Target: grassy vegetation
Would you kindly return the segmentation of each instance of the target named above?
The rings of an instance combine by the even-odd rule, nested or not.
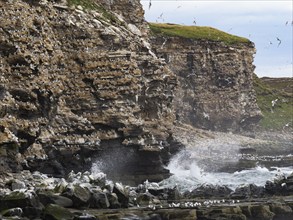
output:
[[[67,0],[69,6],[75,6],[79,5],[81,6],[85,9],[93,10],[97,10],[98,9],[98,5],[92,0]]]
[[[116,23],[120,24],[120,21],[112,14],[108,11],[102,6],[95,2],[97,1],[93,0],[67,0],[69,6],[77,6],[79,5],[83,7],[84,9],[89,10],[93,10],[97,11],[102,14],[104,18],[108,20],[112,23]]]
[[[251,42],[248,39],[229,34],[211,27],[197,26],[186,26],[174,24],[149,23],[150,28],[151,30],[154,34],[170,36],[177,36],[181,37],[194,39],[199,40],[207,40],[225,42],[223,43],[230,44],[247,43]]]
[[[270,130],[279,131],[283,130],[292,131],[293,127],[293,103],[292,86],[293,78],[289,79],[279,80],[280,79],[269,80],[270,84],[267,79],[261,79],[256,76],[254,78],[254,87],[256,91],[257,97],[257,102],[264,116],[260,123],[260,128],[263,130]],[[272,100],[277,100],[274,106],[272,106]]]

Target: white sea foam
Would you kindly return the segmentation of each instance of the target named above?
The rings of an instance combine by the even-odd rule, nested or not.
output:
[[[173,175],[169,178],[161,182],[160,185],[171,187],[177,186],[180,191],[190,191],[203,184],[221,185],[225,185],[234,190],[236,187],[247,184],[254,184],[258,186],[264,186],[267,180],[272,180],[278,175],[282,175],[287,176],[293,172],[293,167],[271,167],[270,170],[264,167],[258,166],[254,168],[233,172],[235,173],[221,172],[207,172],[198,165],[195,161],[187,160],[186,151],[175,156],[167,167]]]

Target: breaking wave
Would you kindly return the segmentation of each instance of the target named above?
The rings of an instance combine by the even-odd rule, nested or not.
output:
[[[276,176],[281,175],[289,176],[293,171],[293,167],[271,167],[270,170],[265,167],[257,166],[253,168],[249,169],[242,170],[231,173],[225,172],[214,172],[206,171],[198,165],[196,161],[191,161],[186,158],[186,152],[181,152],[173,158],[167,167],[173,175],[167,179],[162,181],[160,185],[169,187],[173,187],[177,186],[180,191],[190,191],[198,187],[203,184],[221,185],[225,185],[234,190],[238,187],[242,185],[250,184],[254,184],[258,186],[264,186],[267,180],[273,180]]]

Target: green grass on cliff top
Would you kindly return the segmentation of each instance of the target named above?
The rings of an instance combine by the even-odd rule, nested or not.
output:
[[[211,27],[199,26],[183,26],[183,25],[164,23],[166,24],[158,23],[149,23],[149,26],[151,30],[154,34],[170,36],[175,36],[199,40],[207,40],[225,42],[223,43],[230,44],[247,43],[251,42],[248,39],[229,34]]]
[[[75,5],[75,6],[79,5],[86,9],[94,10],[99,8],[98,7],[96,3],[92,0],[67,0],[67,1],[70,6]]]
[[[99,1],[93,0],[67,0],[69,6],[77,6],[79,5],[83,7],[84,9],[89,10],[93,10],[97,11],[102,14],[104,18],[112,23],[116,23],[122,25],[122,23],[110,12],[105,9],[102,5],[97,2]]]
[[[270,83],[266,82],[265,79],[254,76],[253,82],[257,97],[257,103],[261,110],[263,115],[259,125],[261,130],[270,131],[293,131],[293,91],[292,85],[293,79],[289,78],[281,80],[279,79],[275,79]],[[277,100],[274,106],[272,106],[272,100]]]

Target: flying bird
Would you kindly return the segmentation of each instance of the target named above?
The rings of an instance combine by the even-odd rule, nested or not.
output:
[[[149,11],[152,5],[151,0],[149,2]]]
[[[163,19],[163,14],[162,12],[158,18],[159,19]]]
[[[288,25],[288,21],[286,21],[285,25],[287,26]]]
[[[281,43],[281,41],[277,36],[276,38],[279,43],[278,44],[278,48]]]

